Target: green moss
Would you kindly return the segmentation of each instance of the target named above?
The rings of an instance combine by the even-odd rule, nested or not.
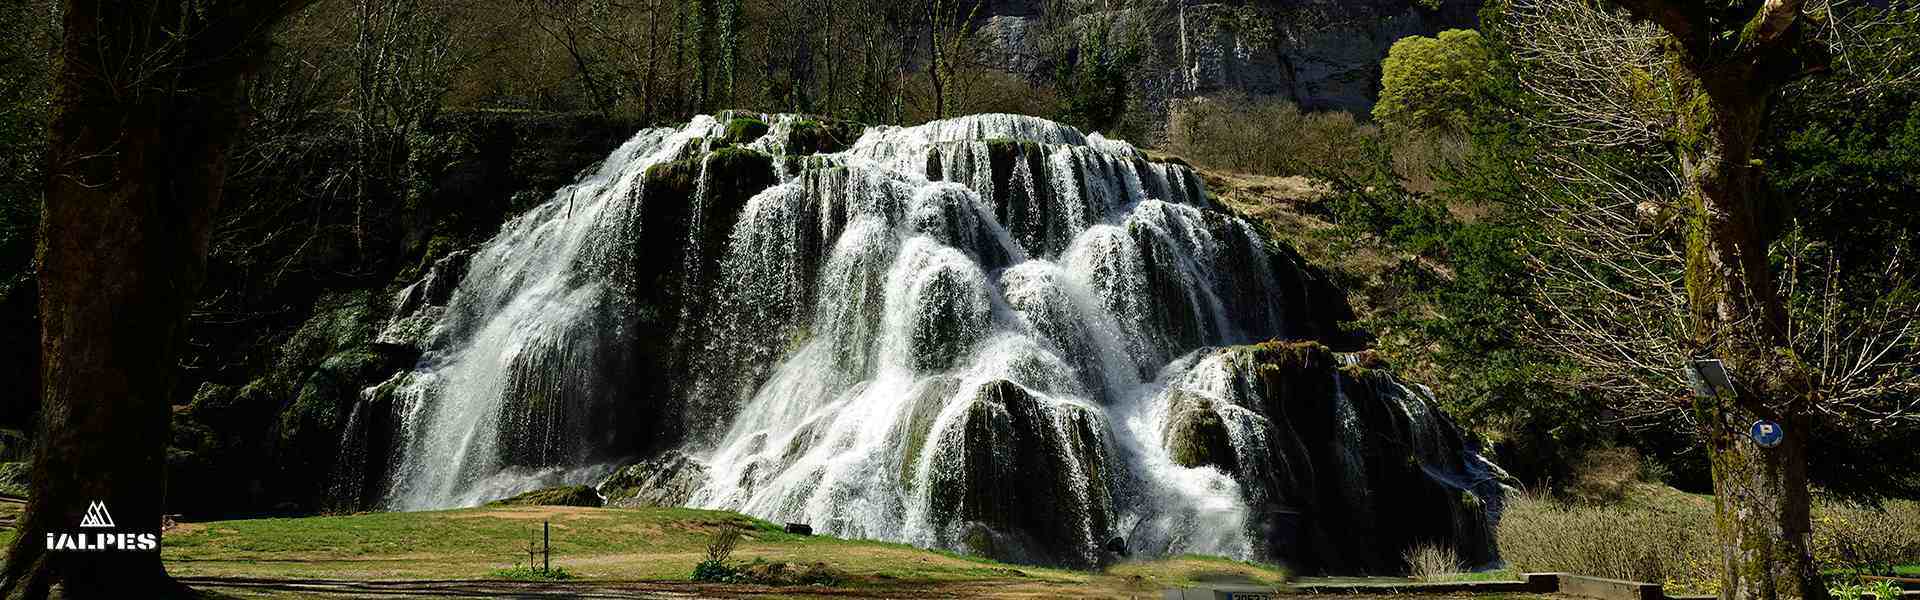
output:
[[[911,407],[900,427],[906,437],[906,446],[900,468],[900,481],[909,489],[914,485],[917,466],[931,434],[931,430],[945,402],[958,387],[958,380],[950,377],[942,377],[937,380],[930,382],[913,398]]]
[[[595,507],[602,506],[602,499],[591,486],[577,485],[547,488],[528,492],[487,503],[488,506],[572,506]]]
[[[1035,142],[1002,137],[989,139],[985,141],[991,156],[1011,156],[1015,157],[1044,152],[1042,146]]]
[[[794,123],[790,128],[786,148],[787,155],[806,155],[839,152],[851,146],[864,130],[864,126],[854,122],[831,119],[804,119]]]
[[[1227,472],[1237,471],[1237,463],[1226,427],[1210,400],[1189,396],[1184,404],[1169,423],[1166,435],[1167,448],[1174,462],[1185,467],[1213,466]]]
[[[1302,369],[1317,365],[1330,364],[1333,352],[1320,342],[1311,340],[1301,341],[1271,340],[1266,342],[1236,348],[1235,351],[1246,353],[1258,362],[1283,368]]]
[[[11,462],[7,463],[0,463],[0,495],[19,497],[26,497],[31,489],[30,475],[31,471],[30,464],[25,462]]]
[[[734,145],[749,144],[765,135],[769,129],[769,125],[760,119],[745,117],[737,117],[730,120],[726,125],[723,143]]]
[[[990,531],[985,526],[976,526],[968,530],[962,537],[962,544],[969,554],[984,557],[996,556],[998,548]]]

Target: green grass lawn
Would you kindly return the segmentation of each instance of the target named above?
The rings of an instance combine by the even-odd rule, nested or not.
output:
[[[795,562],[826,562],[854,575],[907,580],[950,580],[998,576],[1014,568],[990,561],[893,544],[787,534],[774,524],[733,513],[679,508],[608,509],[567,507],[493,507],[442,511],[242,520],[183,524],[163,538],[163,558],[176,575],[384,578],[477,578],[501,568],[528,562],[527,545],[539,541],[543,521],[551,523],[554,562],[583,577],[658,580],[688,579],[694,564],[705,558],[708,536],[724,527],[739,527],[747,532],[732,558]],[[1050,569],[1019,568],[1028,577],[1081,582],[1085,575]]]
[[[1896,576],[1907,577],[1920,577],[1920,564],[1914,564],[1895,567],[1894,571]]]
[[[1012,565],[974,557],[889,543],[787,534],[778,525],[735,513],[681,508],[621,508],[541,507],[487,507],[440,511],[236,520],[181,524],[164,534],[162,555],[169,572],[177,576],[332,580],[495,579],[528,562],[527,545],[538,541],[543,521],[552,525],[553,564],[583,581],[688,581],[694,565],[706,557],[706,543],[714,532],[733,526],[747,532],[728,562],[768,561],[798,563],[823,562],[847,575],[846,588],[941,589],[1010,597],[1130,597],[1174,586],[1224,582],[1280,585],[1286,574],[1271,567],[1219,558],[1189,556],[1125,563],[1094,572]],[[0,542],[12,536],[12,531],[0,531]]]

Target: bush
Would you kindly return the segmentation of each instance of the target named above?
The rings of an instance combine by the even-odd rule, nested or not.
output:
[[[1666,488],[1641,484],[1626,492],[1624,500],[1606,504],[1561,502],[1527,492],[1510,496],[1497,536],[1502,555],[1518,570],[1527,572],[1560,571],[1583,575],[1662,583],[1672,590],[1704,594],[1717,593],[1718,557],[1710,498],[1685,495]],[[1875,506],[1822,498],[1813,507],[1813,550],[1822,570],[1844,574],[1848,579],[1860,575],[1892,575],[1898,566],[1920,560],[1920,501],[1894,500]]]
[[[693,571],[692,576],[693,581],[702,582],[728,582],[733,580],[736,574],[736,569],[725,564],[723,560],[709,559],[697,564]]]
[[[1589,450],[1582,455],[1579,462],[1582,466],[1574,475],[1574,479],[1566,488],[1567,495],[1572,499],[1583,502],[1599,504],[1611,504],[1625,501],[1627,496],[1643,478],[1642,462],[1637,451],[1631,448],[1609,447]]]
[[[1440,581],[1462,571],[1462,564],[1455,550],[1450,546],[1439,544],[1421,544],[1407,550],[1403,555],[1409,569],[1409,575],[1420,581]]]
[[[1606,505],[1565,504],[1531,492],[1510,495],[1497,533],[1502,555],[1520,572],[1558,572],[1663,584],[1670,590],[1704,594],[1717,592],[1717,548],[1713,539],[1711,506],[1689,497],[1645,499]]]
[[[1817,501],[1813,517],[1813,548],[1816,559],[1824,569],[1838,570],[1850,575],[1893,575],[1896,567],[1920,561],[1920,501],[1908,500],[1888,501],[1877,507],[1843,500]]]
[[[724,562],[731,554],[739,542],[743,535],[739,528],[730,526],[722,528],[711,535],[707,546],[708,556],[707,562]]]
[[[1343,112],[1302,113],[1291,102],[1273,98],[1254,98],[1240,93],[1178,101],[1171,110],[1168,126],[1168,150],[1203,166],[1268,175],[1310,175],[1326,179],[1349,180],[1362,179],[1376,159],[1371,148],[1379,139],[1378,129],[1358,123],[1351,114]]]
[[[575,575],[561,567],[554,567],[550,569],[542,569],[526,566],[515,565],[514,567],[499,569],[489,573],[492,578],[520,581],[559,581],[575,579]]]

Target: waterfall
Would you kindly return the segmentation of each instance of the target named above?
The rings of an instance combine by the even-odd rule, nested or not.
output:
[[[1152,554],[1199,553],[1255,560],[1280,556],[1273,520],[1320,501],[1303,488],[1338,487],[1334,497],[1365,507],[1382,474],[1369,471],[1360,438],[1373,419],[1398,418],[1424,444],[1408,462],[1443,463],[1459,434],[1431,412],[1428,399],[1402,387],[1357,379],[1332,362],[1307,377],[1324,382],[1331,420],[1320,433],[1301,434],[1259,378],[1268,371],[1236,346],[1274,339],[1319,339],[1338,331],[1326,306],[1345,302],[1310,284],[1315,275],[1251,223],[1211,203],[1197,174],[1180,164],[1155,161],[1130,145],[1039,118],[981,114],[908,127],[870,127],[836,153],[790,155],[788,138],[818,124],[800,116],[728,114],[638,133],[591,174],[515,220],[473,254],[417,368],[390,383],[396,455],[384,503],[397,510],[466,506],[545,485],[600,482],[636,457],[674,447],[698,467],[678,502],[812,525],[817,531],[1051,563],[1094,564],[1110,536]],[[754,140],[729,139],[731,120],[767,121],[768,133]],[[1345,390],[1356,385],[1401,412],[1375,415]],[[1195,454],[1189,441],[1225,449]]]

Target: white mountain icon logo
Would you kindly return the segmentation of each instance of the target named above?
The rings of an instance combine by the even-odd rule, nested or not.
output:
[[[112,517],[103,501],[92,501],[78,526],[85,528],[108,528],[115,527]]]

